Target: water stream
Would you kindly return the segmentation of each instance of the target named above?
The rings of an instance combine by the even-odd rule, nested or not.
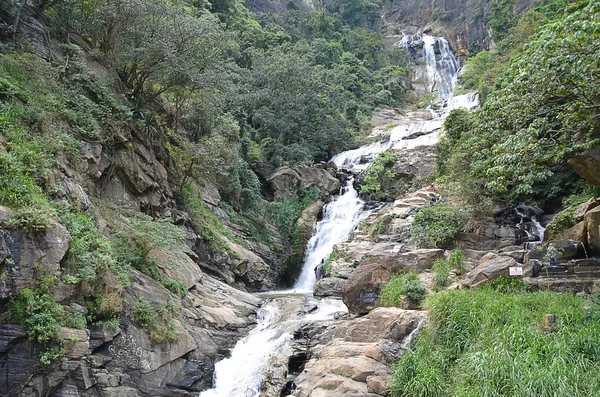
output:
[[[349,177],[341,189],[339,195],[324,207],[322,219],[318,222],[313,236],[308,243],[303,268],[293,290],[272,292],[261,296],[270,298],[257,315],[257,325],[248,336],[237,343],[229,357],[215,364],[214,388],[201,393],[200,397],[256,397],[260,395],[264,377],[271,358],[291,342],[294,332],[302,322],[331,320],[337,312],[348,312],[341,300],[309,298],[317,281],[314,269],[330,255],[335,244],[345,242],[361,221],[372,213],[374,209],[365,208],[365,202],[361,200],[353,186],[354,178]],[[452,109],[463,107],[472,110],[478,106],[477,93],[455,96],[451,95],[457,82],[459,63],[451,51],[446,40],[425,35],[422,38],[430,91],[436,91],[444,103],[439,110],[431,112],[431,120],[421,113],[404,117],[389,133],[389,138],[336,155],[331,159],[340,168],[355,173],[367,168],[379,153],[392,149],[410,149],[418,146],[433,145],[438,142],[443,120]],[[307,315],[298,309],[299,299],[312,299],[318,308]],[[405,341],[405,346],[409,347],[420,325]]]

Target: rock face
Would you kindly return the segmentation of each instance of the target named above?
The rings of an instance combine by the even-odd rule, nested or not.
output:
[[[0,263],[3,267],[5,277],[0,288],[0,299],[4,299],[10,296],[16,296],[21,289],[33,287],[38,279],[43,276],[53,276],[60,270],[60,262],[68,250],[71,237],[65,227],[54,220],[49,229],[38,232],[30,232],[13,229],[0,229]],[[6,207],[0,207],[0,223],[5,222],[11,217],[12,211]]]
[[[393,275],[410,271],[418,272],[430,268],[435,260],[443,256],[443,250],[435,249],[427,249],[425,250],[418,250],[395,255],[389,255],[373,256],[365,260],[352,274],[344,285],[342,292],[343,300],[351,313],[365,314],[377,306],[381,286],[386,283]]]
[[[459,54],[468,54],[469,47],[489,49],[492,45],[490,34],[486,26],[490,15],[491,0],[482,1],[470,0],[451,0],[439,3],[435,2],[430,5],[426,5],[416,0],[395,0],[388,5],[384,16],[385,20],[397,29],[405,34],[417,34],[428,33],[432,35],[445,37],[449,42],[452,48]],[[517,0],[512,11],[518,15],[528,8],[531,0]]]
[[[286,198],[290,199],[298,197],[299,193],[314,186],[318,187],[321,191],[333,194],[338,192],[340,187],[340,183],[334,176],[331,171],[322,167],[310,166],[303,164],[297,164],[293,166],[283,166],[276,169],[267,179],[273,190],[276,198]]]
[[[366,316],[352,320],[334,322],[323,325],[310,325],[302,331],[308,340],[308,353],[309,359],[304,368],[294,381],[296,389],[291,395],[297,397],[378,396],[387,395],[391,379],[391,367],[410,345],[409,335],[424,319],[424,312],[410,311],[394,308],[377,308]]]

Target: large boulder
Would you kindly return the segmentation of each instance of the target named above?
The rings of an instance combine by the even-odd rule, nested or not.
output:
[[[346,280],[339,278],[332,277],[328,277],[320,280],[315,284],[314,291],[314,296],[324,297],[328,297],[332,296],[337,297],[341,297],[343,287],[346,282]]]
[[[596,148],[587,151],[568,160],[568,162],[582,177],[586,179],[592,184],[596,186],[600,186],[600,150]]]
[[[492,253],[489,253],[480,259],[476,268],[469,272],[461,283],[463,287],[473,288],[487,282],[503,276],[507,277],[509,274],[509,267],[518,266],[518,264],[515,259],[509,256],[503,256]]]
[[[283,166],[276,169],[267,179],[273,189],[276,199],[281,198],[285,198],[292,199],[298,196],[299,193],[314,186],[318,187],[322,191],[332,194],[337,193],[340,187],[340,182],[334,177],[330,171],[321,167],[311,166],[303,164],[297,164],[293,166]]]
[[[586,236],[588,248],[588,255],[600,255],[600,207],[596,207],[584,214],[584,219],[586,231]]]
[[[398,273],[404,273],[410,271],[421,271],[430,268],[436,259],[443,257],[444,251],[440,249],[422,249],[399,254],[387,253],[384,255],[375,255],[364,260],[358,268],[351,275],[343,287],[342,296],[344,302],[351,313],[365,314],[377,306],[381,286],[389,281],[392,276]]]

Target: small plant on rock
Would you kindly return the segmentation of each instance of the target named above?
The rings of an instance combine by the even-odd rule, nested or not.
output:
[[[426,295],[427,291],[426,287],[421,283],[418,276],[414,273],[407,273],[392,277],[382,288],[380,298],[381,303],[385,306],[394,306],[398,307],[402,306],[401,297],[405,296],[413,302],[416,303],[420,303]]]

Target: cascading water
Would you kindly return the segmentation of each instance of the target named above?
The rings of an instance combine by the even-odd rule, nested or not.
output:
[[[262,390],[264,376],[268,368],[270,359],[281,349],[293,339],[293,334],[302,321],[320,321],[333,319],[335,313],[347,312],[347,309],[341,301],[332,299],[324,299],[319,301],[317,311],[298,317],[290,316],[289,310],[280,310],[281,301],[271,301],[261,308],[257,315],[257,325],[247,337],[237,342],[229,357],[220,361],[215,364],[214,388],[201,392],[200,397],[258,397]]]
[[[359,198],[357,193],[353,186],[353,178],[349,178],[344,187],[341,189],[340,194],[337,198],[325,206],[323,218],[317,225],[315,233],[308,243],[307,247],[304,265],[301,273],[294,287],[297,292],[312,292],[314,286],[316,282],[315,268],[332,253],[334,245],[346,241],[352,232],[360,222],[370,214],[370,211],[364,211],[364,201]]]
[[[267,373],[270,360],[280,351],[286,351],[294,332],[302,321],[313,321],[332,320],[336,312],[348,312],[342,301],[331,299],[316,300],[317,309],[309,314],[298,315],[299,310],[293,310],[291,302],[299,300],[298,294],[312,293],[316,280],[315,268],[330,255],[335,244],[345,242],[360,222],[371,214],[372,210],[365,209],[365,203],[359,197],[353,186],[353,178],[349,178],[336,198],[324,207],[323,219],[318,223],[314,235],[308,242],[304,265],[293,291],[274,291],[274,294],[288,294],[293,296],[275,299],[264,306],[258,314],[258,323],[248,336],[238,342],[229,357],[215,364],[215,387],[200,394],[201,397],[256,397],[260,395],[263,381]],[[436,143],[445,117],[453,108],[464,107],[471,110],[478,106],[478,98],[476,93],[452,97],[452,93],[457,81],[459,66],[458,62],[450,50],[446,40],[425,35],[422,37],[430,91],[438,91],[438,97],[447,100],[443,110],[434,113],[435,118],[427,121],[421,117],[407,117],[389,132],[389,139],[338,154],[332,160],[338,167],[355,172],[366,169],[378,154],[390,149],[407,149]],[[413,338],[425,320],[421,320],[416,330],[411,333],[402,348],[409,348]],[[278,303],[285,310],[278,310],[277,299],[284,299]]]

